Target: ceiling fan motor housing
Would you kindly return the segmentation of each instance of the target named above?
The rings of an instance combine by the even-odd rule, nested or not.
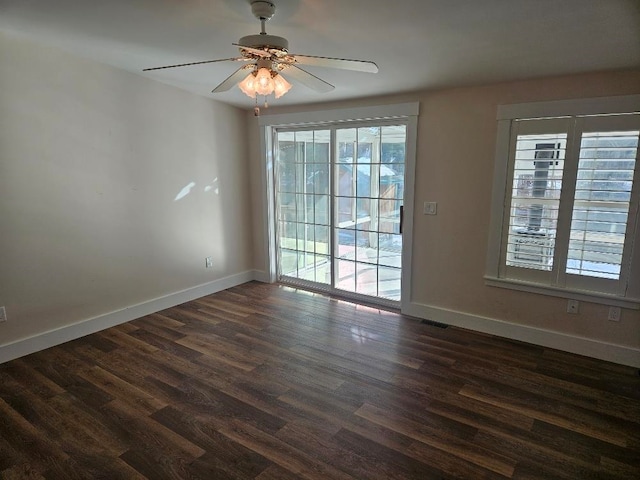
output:
[[[242,46],[261,49],[265,47],[272,49],[277,49],[286,52],[288,51],[288,42],[285,38],[273,35],[265,34],[259,34],[255,35],[250,35],[242,37],[237,43]]]

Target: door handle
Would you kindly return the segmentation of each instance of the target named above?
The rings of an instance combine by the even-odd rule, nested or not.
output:
[[[401,234],[403,233],[403,229],[404,211],[404,207],[402,204],[400,207],[400,218],[399,229],[399,233]]]

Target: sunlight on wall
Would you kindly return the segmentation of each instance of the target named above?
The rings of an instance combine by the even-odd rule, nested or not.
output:
[[[209,192],[213,190],[216,195],[219,195],[219,189],[217,185],[218,183],[218,178],[216,177],[208,184],[204,187],[204,192]]]
[[[179,192],[174,199],[174,202],[182,199],[191,193],[191,191],[196,185],[196,183],[192,181],[182,188]],[[217,195],[219,195],[218,178],[216,177],[208,184],[202,189],[206,193],[213,191]]]
[[[191,189],[197,184],[194,182],[190,182],[190,183],[183,187],[179,193],[178,193],[174,199],[174,201],[178,201],[187,196],[191,191]]]

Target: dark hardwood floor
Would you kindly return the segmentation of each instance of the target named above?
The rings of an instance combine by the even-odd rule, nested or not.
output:
[[[636,369],[454,328],[442,328],[395,314],[281,286],[251,282],[0,366],[0,476],[4,479],[164,478],[187,479],[475,479],[640,479],[640,378]]]

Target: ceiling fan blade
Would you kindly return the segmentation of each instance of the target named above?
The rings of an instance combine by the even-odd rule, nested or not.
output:
[[[232,43],[232,45],[236,46],[242,49],[259,56],[267,58],[273,56],[269,52],[251,47],[241,45],[236,43]]]
[[[289,65],[288,67],[282,70],[282,73],[300,82],[315,91],[322,93],[326,93],[333,90],[335,87],[329,83],[302,69],[294,65]]]
[[[232,58],[220,59],[212,60],[195,62],[165,66],[148,68],[143,69],[143,71],[148,71],[164,69],[181,67],[211,63],[227,61],[245,61],[250,60],[243,57],[236,57]]]
[[[216,87],[212,91],[212,93],[218,93],[227,91],[239,82],[243,80],[249,73],[253,65],[244,65],[238,69]]]
[[[295,55],[291,54],[290,57],[293,57],[296,63],[303,65],[315,66],[349,70],[372,73],[378,73],[378,67],[374,62],[361,60],[340,59],[338,58],[325,57],[302,55]]]

